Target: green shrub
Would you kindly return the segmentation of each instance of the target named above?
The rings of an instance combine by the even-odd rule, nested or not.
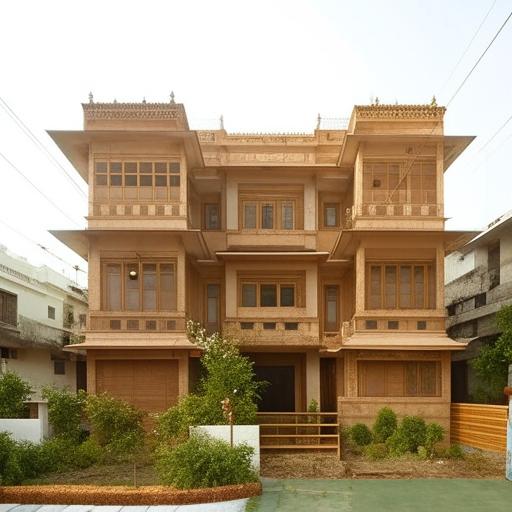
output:
[[[388,407],[385,407],[379,410],[376,420],[373,426],[373,433],[375,442],[379,443],[383,443],[396,431],[397,427],[397,417],[394,411]]]
[[[457,459],[461,459],[465,458],[465,453],[461,446],[457,444],[451,444],[444,452],[444,456],[451,458]]]
[[[417,453],[418,446],[425,446],[426,436],[426,424],[423,418],[415,416],[405,416],[400,424],[398,431],[407,444],[408,450],[413,453]]]
[[[417,453],[418,457],[422,460],[427,460],[429,457],[430,456],[428,451],[426,447],[422,446],[419,446],[417,450]]]
[[[373,442],[373,437],[371,432],[367,425],[360,423],[355,423],[350,429],[350,436],[353,442],[358,446],[364,446],[368,445]]]
[[[56,436],[61,436],[78,442],[82,433],[81,425],[87,398],[87,395],[82,389],[75,393],[68,390],[59,389],[54,387],[48,387],[43,389],[42,397],[48,400],[48,411],[49,423],[53,426],[53,431]]]
[[[84,469],[93,465],[103,460],[103,450],[101,446],[93,439],[89,438],[75,448],[75,458],[73,463],[75,467]]]
[[[253,452],[252,448],[244,444],[232,447],[228,443],[202,435],[193,435],[184,443],[174,448],[166,446],[160,447],[157,453],[157,469],[161,482],[166,485],[171,485],[180,489],[202,488],[245,483],[255,481],[257,477],[251,466],[251,456]]]
[[[399,429],[389,437],[386,442],[390,455],[395,456],[401,456],[409,451],[409,443],[402,430]]]
[[[7,432],[0,432],[0,485],[7,485],[12,483],[13,477],[16,481],[16,476],[12,472],[16,473],[15,469],[13,466],[13,456],[16,446],[15,442]]]
[[[16,373],[8,372],[0,376],[0,418],[19,418],[23,416],[26,408],[25,402],[29,399],[32,393],[32,389],[28,383],[22,379],[16,374]]]
[[[431,423],[426,426],[425,441],[425,449],[427,450],[429,457],[432,457],[434,454],[436,444],[442,441],[444,437],[444,430],[442,426],[436,423]]]
[[[86,405],[86,413],[92,429],[92,436],[97,443],[109,452],[113,454],[129,454],[134,452],[144,443],[144,431],[142,423],[144,413],[126,402],[114,398],[105,393],[98,395],[88,395]]]
[[[388,455],[388,448],[385,443],[373,443],[364,447],[363,452],[366,457],[371,460],[378,460],[386,458]]]

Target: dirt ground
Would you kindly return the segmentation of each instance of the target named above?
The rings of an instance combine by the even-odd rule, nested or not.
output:
[[[296,478],[305,479],[405,479],[432,478],[463,478],[504,479],[505,471],[505,455],[488,452],[472,451],[467,453],[464,459],[447,459],[421,460],[413,455],[374,461],[367,460],[361,455],[349,453],[344,455],[344,460],[339,461],[335,455],[328,454],[294,453],[266,453],[261,455],[261,476],[269,478],[290,479]]]

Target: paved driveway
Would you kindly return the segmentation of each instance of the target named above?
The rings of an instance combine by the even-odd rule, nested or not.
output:
[[[426,479],[424,480],[263,480],[264,490],[263,496],[251,499],[246,509],[247,512],[386,512],[481,512],[512,512],[512,482],[504,480],[492,480]]]

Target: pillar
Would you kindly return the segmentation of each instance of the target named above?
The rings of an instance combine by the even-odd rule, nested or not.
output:
[[[306,351],[306,393],[307,407],[313,399],[317,401],[320,406],[320,356],[318,351]]]

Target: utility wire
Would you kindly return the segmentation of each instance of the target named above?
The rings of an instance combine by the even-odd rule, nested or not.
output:
[[[8,163],[10,167],[22,177],[41,195],[51,204],[63,215],[69,220],[77,227],[82,227],[67,214],[49,197],[36,186],[29,178],[8,159],[4,154],[0,152],[0,156],[4,161]]]
[[[77,265],[73,265],[59,256],[43,245],[37,242],[25,234],[4,221],[0,219],[0,223],[29,242],[35,245],[58,260],[76,270],[76,271],[80,271],[86,273],[86,271],[82,269]]]
[[[44,153],[49,160],[61,171],[72,184],[77,191],[85,198],[87,197],[86,193],[84,192],[71,176],[65,168],[51,153],[41,141],[23,121],[19,117],[1,96],[0,98],[0,105],[4,110],[39,150]]]
[[[440,90],[440,94],[442,93],[451,79],[469,50],[480,31],[494,7],[497,1],[498,0],[494,0],[494,1],[481,22],[478,27],[473,36],[467,45],[453,69],[441,88]]]
[[[483,151],[496,137],[506,126],[512,119],[512,113],[507,119],[498,129],[490,138],[479,150],[477,154],[477,155]]]
[[[479,57],[473,66],[464,78],[445,106],[448,107],[458,94],[484,57],[506,25],[512,16],[512,11],[511,11],[488,45]],[[426,146],[426,141],[420,147],[413,159],[393,190],[388,195],[386,199],[387,204],[390,202],[393,195],[398,189],[411,170],[418,157],[420,156],[422,149]],[[439,125],[441,121],[438,121],[431,130],[429,136],[431,136]],[[505,126],[508,122],[508,119],[505,124]]]

